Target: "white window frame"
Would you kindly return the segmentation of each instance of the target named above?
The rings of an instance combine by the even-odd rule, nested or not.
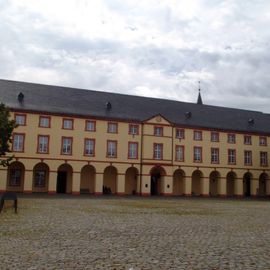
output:
[[[89,156],[94,156],[95,150],[95,140],[93,139],[87,139],[89,138],[85,139],[84,151],[84,155]]]
[[[65,155],[71,155],[72,153],[72,138],[64,137],[62,139],[62,151],[61,153]]]

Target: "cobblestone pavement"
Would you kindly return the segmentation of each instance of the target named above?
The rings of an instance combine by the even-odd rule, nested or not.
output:
[[[22,196],[19,200],[19,211],[17,215],[13,213],[13,209],[7,206],[0,216],[0,269],[118,269],[136,270],[136,269],[244,269],[270,269],[270,201],[246,200],[200,199],[130,198],[108,197],[97,198],[89,197],[54,196],[29,197]]]

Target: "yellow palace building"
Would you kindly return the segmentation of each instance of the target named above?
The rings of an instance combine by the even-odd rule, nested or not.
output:
[[[13,132],[12,153],[16,157],[8,168],[0,167],[0,192],[9,191],[29,193],[71,193],[77,195],[83,193],[129,195],[136,194],[144,196],[156,195],[173,196],[270,196],[270,188],[268,159],[269,153],[270,115],[261,112],[204,105],[199,95],[197,104],[176,101],[70,88],[4,80],[0,80],[0,101],[8,106],[18,126]]]

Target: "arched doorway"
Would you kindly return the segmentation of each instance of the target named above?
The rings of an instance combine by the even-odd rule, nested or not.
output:
[[[252,177],[251,173],[248,172],[244,174],[243,179],[243,194],[245,197],[249,197],[251,194],[251,181]]]
[[[160,195],[162,192],[162,184],[164,179],[163,178],[164,175],[166,175],[166,173],[163,167],[159,167],[155,166],[157,167],[153,167],[150,172],[151,178],[151,195]]]
[[[192,195],[194,196],[198,196],[202,194],[202,185],[201,180],[203,177],[203,175],[201,171],[199,170],[197,170],[192,173]]]
[[[237,178],[236,174],[234,172],[230,172],[227,174],[226,181],[226,192],[227,196],[231,197],[235,195],[235,182]]]
[[[48,165],[42,162],[37,164],[36,164],[33,169],[33,178],[32,191],[35,192],[48,192],[48,187],[49,173],[49,169]]]
[[[116,193],[117,185],[117,170],[116,168],[112,166],[109,166],[105,168],[103,178],[103,194],[114,194]]]
[[[72,191],[72,178],[73,170],[70,164],[63,164],[58,168],[57,179],[57,193],[71,193]]]
[[[220,173],[216,171],[214,171],[210,173],[209,180],[209,195],[212,196],[216,196],[220,195],[217,193],[219,192],[218,190],[218,186],[220,177]]]
[[[184,180],[185,174],[183,170],[179,169],[178,169],[174,172],[173,177],[173,195],[176,196],[183,195],[184,193]]]
[[[258,196],[259,196],[263,197],[267,195],[267,190],[266,188],[268,179],[268,175],[266,173],[262,173],[259,178],[259,185]]]
[[[80,192],[81,194],[86,193],[94,193],[95,191],[95,168],[91,165],[85,165],[81,170],[80,190]]]
[[[131,167],[127,169],[125,176],[125,194],[130,195],[134,195],[138,192],[137,189],[137,188],[138,170],[136,168],[132,167]]]
[[[24,186],[24,182],[25,168],[23,164],[20,162],[16,161],[12,163],[11,163],[9,167],[8,168],[7,190],[7,191],[16,192],[23,192]]]

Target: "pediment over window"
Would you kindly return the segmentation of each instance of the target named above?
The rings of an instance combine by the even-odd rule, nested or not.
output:
[[[151,117],[151,118],[144,120],[144,123],[159,125],[171,125],[171,122],[161,115],[159,114],[156,115]]]

